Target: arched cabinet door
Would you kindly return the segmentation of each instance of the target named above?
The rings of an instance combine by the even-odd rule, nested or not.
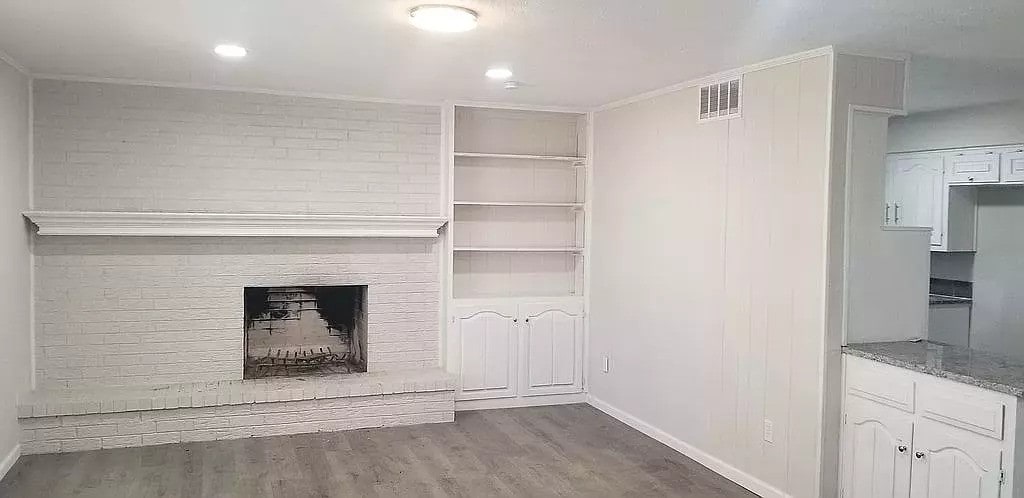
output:
[[[914,433],[912,416],[893,408],[852,396],[847,396],[846,417],[843,436],[843,498],[906,498],[910,497],[912,445]]]
[[[523,343],[522,374],[523,396],[574,393],[582,392],[583,344],[583,309],[581,303],[556,303],[533,303],[520,305],[519,309],[522,320]]]
[[[458,344],[459,386],[456,399],[465,400],[511,397],[517,396],[517,367],[518,323],[515,305],[461,306],[455,309],[453,328],[458,337],[451,338]]]
[[[1002,451],[997,442],[985,436],[977,435],[927,421],[920,421],[915,428],[914,448],[912,473],[913,479],[911,498],[999,498],[1001,490]]]

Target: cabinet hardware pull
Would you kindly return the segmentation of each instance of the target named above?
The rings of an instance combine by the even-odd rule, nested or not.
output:
[[[516,323],[518,322],[518,319],[517,318],[513,318],[513,322]]]
[[[528,318],[526,318],[525,321],[527,323],[529,323],[530,319]]]
[[[897,451],[900,453],[906,453],[908,449],[909,448],[905,445],[900,445],[897,447]]]
[[[917,451],[919,452],[915,452],[915,457],[920,460],[923,460],[925,457],[925,453],[923,452]]]
[[[885,208],[885,224],[889,225],[890,221],[890,207],[889,203],[886,203]]]
[[[898,225],[899,225],[900,221],[899,212],[899,205],[898,203],[894,203],[894,223]]]
[[[974,181],[974,177],[969,177],[968,180],[972,182]]]

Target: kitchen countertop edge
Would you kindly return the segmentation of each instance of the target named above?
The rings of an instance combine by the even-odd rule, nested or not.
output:
[[[895,354],[888,354],[883,351],[858,349],[862,346],[872,346],[871,342],[865,345],[853,344],[842,347],[843,353],[862,358],[938,377],[973,386],[1006,394],[1020,398],[1024,398],[1024,383],[1009,383],[979,376],[956,372],[941,368],[930,366],[926,363],[911,361]]]

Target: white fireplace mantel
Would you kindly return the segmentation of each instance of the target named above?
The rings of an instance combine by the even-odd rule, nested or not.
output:
[[[436,238],[439,230],[447,221],[444,217],[421,216],[393,216],[326,214],[282,214],[163,212],[97,212],[75,211],[27,211],[22,214],[37,226],[39,235],[120,236],[199,236],[222,237],[341,237]]]

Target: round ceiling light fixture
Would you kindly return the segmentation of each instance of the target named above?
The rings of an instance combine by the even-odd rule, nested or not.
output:
[[[214,49],[214,53],[219,56],[225,58],[241,58],[247,56],[247,51],[243,46],[232,44],[219,44]]]
[[[492,67],[487,70],[485,74],[487,78],[494,79],[500,79],[502,80],[507,79],[513,76],[512,70],[504,67]]]
[[[478,16],[475,11],[461,7],[449,5],[421,5],[409,10],[409,21],[413,26],[426,31],[448,33],[466,32],[473,29],[477,26]]]

